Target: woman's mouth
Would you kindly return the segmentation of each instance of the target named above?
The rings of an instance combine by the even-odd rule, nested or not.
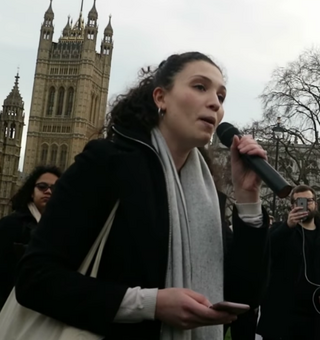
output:
[[[201,117],[200,120],[206,124],[206,125],[211,127],[212,128],[216,127],[215,126],[216,121],[214,117],[206,116],[208,117]]]

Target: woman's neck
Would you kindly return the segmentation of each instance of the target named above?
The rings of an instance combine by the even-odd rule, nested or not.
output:
[[[188,157],[188,153],[186,154],[182,154],[176,153],[171,151],[170,146],[169,149],[171,153],[176,169],[178,174],[184,165]]]
[[[35,208],[37,209],[41,216],[43,214],[44,208],[45,207],[38,206],[34,203],[33,203]]]
[[[173,138],[169,132],[164,128],[160,129],[162,128],[159,127],[162,134],[165,140],[170,152],[176,168],[177,172],[180,172],[188,157],[191,150],[186,148],[187,149],[183,149],[181,146],[182,142],[178,142],[177,139]]]

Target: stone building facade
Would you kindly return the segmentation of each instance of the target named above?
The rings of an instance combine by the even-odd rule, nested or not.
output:
[[[99,130],[103,125],[105,120],[110,72],[113,48],[113,30],[111,24],[111,16],[104,31],[99,53],[96,49],[98,32],[98,14],[95,0],[85,22],[83,15],[83,0],[78,20],[74,24],[69,16],[66,25],[58,42],[53,42],[54,26],[54,13],[52,7],[52,0],[50,0],[50,5],[44,16],[44,20],[41,28],[32,97],[23,172],[28,175],[36,165],[43,164],[57,165],[64,171],[73,161],[75,156],[82,151],[86,143],[92,138],[96,138]]]

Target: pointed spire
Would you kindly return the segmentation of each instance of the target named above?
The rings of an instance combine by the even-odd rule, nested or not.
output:
[[[110,15],[109,15],[109,21],[107,26],[104,32],[105,35],[112,35],[113,33],[113,29],[111,24],[111,20],[112,16]]]
[[[70,21],[70,16],[69,14],[67,23],[64,29],[63,30],[63,37],[68,37],[70,33],[71,28]]]
[[[52,7],[52,0],[50,0],[50,4],[49,7],[45,13],[45,14],[44,18],[47,19],[53,19],[54,17],[54,13]]]
[[[96,7],[96,0],[94,0],[93,6],[88,15],[88,19],[91,20],[89,19],[93,20],[97,20],[98,18],[98,13]]]
[[[19,90],[19,77],[20,79],[19,73],[19,69],[15,77],[15,81],[14,86],[10,93],[4,101],[4,106],[19,106],[17,107],[23,106],[23,102],[22,97]]]
[[[81,5],[80,14],[82,14],[83,10],[83,6],[84,0],[82,0]],[[51,0],[51,1],[52,1],[53,0]]]
[[[111,15],[109,15],[109,21],[107,26],[104,31],[104,37],[101,43],[101,55],[106,55],[108,56],[112,54],[113,44],[113,29],[111,23]]]
[[[72,21],[71,19],[71,27],[70,36],[74,39],[84,40],[84,31],[85,27],[84,22],[82,15],[83,7],[83,0],[81,0],[81,3],[80,14],[78,19],[73,26]]]
[[[15,77],[16,81],[15,79],[15,87],[17,87],[18,89],[19,83],[19,77],[20,79],[19,72],[20,68],[18,67],[16,76]]]
[[[78,28],[81,29],[81,26],[83,19],[82,20],[83,6],[84,0],[82,0],[81,3],[80,15],[79,17],[78,24]]]
[[[81,0],[81,5],[79,18],[76,23],[74,27],[73,26],[73,30],[77,30],[82,31],[84,28],[84,22],[82,14],[83,14],[83,6],[84,0]]]

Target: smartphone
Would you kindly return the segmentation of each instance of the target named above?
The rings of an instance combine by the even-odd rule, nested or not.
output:
[[[302,211],[308,211],[308,203],[307,198],[297,198],[296,203],[297,207],[301,207],[304,208],[300,210]]]
[[[249,310],[250,310],[250,306],[245,304],[236,303],[225,301],[222,301],[209,307],[212,309],[219,311],[224,311],[228,312],[232,314],[239,315],[244,313]]]

